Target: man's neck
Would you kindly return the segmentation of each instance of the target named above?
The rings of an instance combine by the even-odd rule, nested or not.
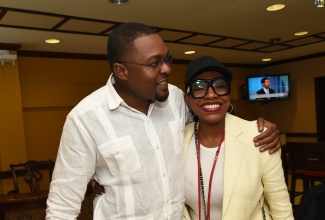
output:
[[[141,112],[146,115],[148,114],[150,104],[153,102],[149,100],[141,100],[136,98],[138,97],[131,95],[130,95],[132,91],[131,91],[127,88],[118,84],[119,83],[114,83],[113,86],[118,94],[124,101],[127,105]]]

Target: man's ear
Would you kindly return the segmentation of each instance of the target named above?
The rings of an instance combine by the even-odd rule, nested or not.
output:
[[[126,67],[122,64],[118,63],[115,63],[113,66],[114,72],[116,77],[123,81],[127,81],[128,79],[128,71]]]

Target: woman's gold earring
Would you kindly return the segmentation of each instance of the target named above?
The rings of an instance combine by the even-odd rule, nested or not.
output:
[[[227,112],[230,113],[234,112],[233,111],[233,104],[230,104],[230,108],[231,107],[229,111],[229,108]]]

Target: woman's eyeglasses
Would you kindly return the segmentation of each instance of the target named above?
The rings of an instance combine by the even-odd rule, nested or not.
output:
[[[173,56],[170,54],[168,55],[164,58],[155,62],[147,64],[143,64],[131,62],[121,61],[117,61],[117,63],[131,64],[144,66],[146,67],[150,67],[154,70],[160,70],[162,68],[164,61],[167,65],[171,65],[172,63]]]
[[[229,94],[230,92],[230,83],[228,79],[222,77],[218,77],[210,80],[200,79],[193,80],[188,83],[187,86],[187,93],[191,93],[189,94],[194,98],[201,98],[205,97],[210,87],[212,88],[215,93],[219,96],[223,96]]]

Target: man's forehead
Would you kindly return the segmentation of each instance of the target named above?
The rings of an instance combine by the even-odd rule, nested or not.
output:
[[[157,34],[153,34],[151,35],[141,36],[135,39],[134,41],[134,45],[136,46],[141,44],[143,46],[147,44],[156,44],[160,43],[159,44],[163,43],[164,45],[164,43],[161,37]]]
[[[160,53],[162,49],[165,56],[166,51],[168,51],[167,47],[161,37],[157,34],[153,34],[151,35],[143,36],[138,38],[134,40],[134,45],[135,49],[138,53],[143,54],[149,55],[151,54],[153,55],[157,53],[157,52]]]

